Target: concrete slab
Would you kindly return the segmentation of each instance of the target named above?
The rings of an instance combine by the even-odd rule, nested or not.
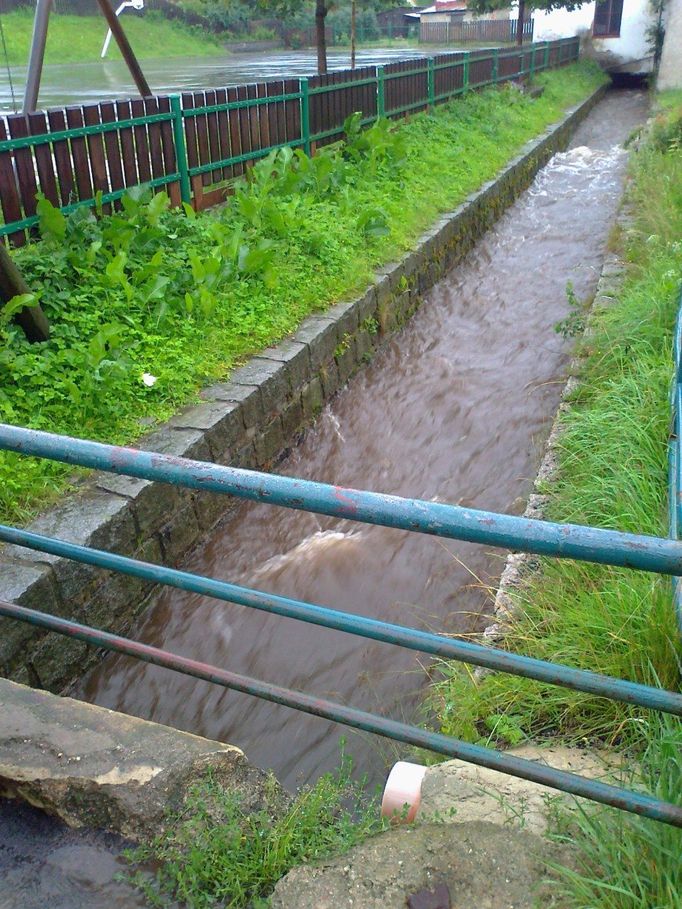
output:
[[[0,679],[0,796],[21,798],[76,827],[85,825],[108,829],[139,840],[161,832],[167,812],[183,808],[189,787],[208,773],[226,789],[240,793],[245,810],[258,811],[264,804],[263,790],[266,783],[272,792],[272,782],[264,772],[250,765],[240,749],[116,712]],[[289,799],[282,793],[283,803]]]

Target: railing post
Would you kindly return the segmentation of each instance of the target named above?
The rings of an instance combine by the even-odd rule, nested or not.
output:
[[[545,42],[544,52],[543,65],[543,69],[548,69],[549,65],[550,45],[549,42]]]
[[[170,98],[171,110],[173,117],[173,128],[176,152],[177,166],[179,177],[181,198],[184,203],[191,204],[191,191],[189,175],[189,170],[180,95],[172,95]]]
[[[311,156],[310,127],[309,92],[308,79],[302,77],[299,81],[300,103],[301,139],[305,154]]]
[[[427,92],[429,108],[433,108],[435,104],[435,77],[434,60],[432,56],[427,59]]]
[[[469,78],[470,56],[470,52],[466,51],[468,52],[464,52],[463,69],[463,92],[466,93],[469,87]]]
[[[495,48],[493,51],[492,66],[492,83],[495,84],[498,82],[499,76],[499,48]]]
[[[384,70],[384,66],[379,66],[377,69],[377,118],[385,118],[385,93]]]

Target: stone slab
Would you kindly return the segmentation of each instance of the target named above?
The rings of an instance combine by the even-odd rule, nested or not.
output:
[[[91,826],[109,829],[139,841],[161,832],[166,814],[183,807],[188,787],[208,772],[227,789],[240,793],[246,810],[257,810],[264,804],[263,789],[268,776],[248,763],[241,749],[68,698],[60,697],[0,678],[0,796],[19,797],[74,826]]]

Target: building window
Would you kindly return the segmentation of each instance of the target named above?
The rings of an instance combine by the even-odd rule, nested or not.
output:
[[[593,30],[594,37],[619,37],[620,33],[622,14],[623,0],[602,0],[596,3]]]

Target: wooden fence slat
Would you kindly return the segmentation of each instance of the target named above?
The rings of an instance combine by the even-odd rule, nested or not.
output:
[[[162,143],[162,138],[161,123],[157,122],[148,124],[147,131],[151,164],[151,174],[154,179],[163,178],[166,174]],[[151,116],[159,114],[159,98],[152,96],[143,100],[145,114]],[[155,191],[160,193],[164,188],[159,186]]]
[[[221,158],[219,129],[217,112],[213,112],[206,115],[207,134],[208,142],[208,161],[213,162],[218,162]],[[205,90],[205,98],[207,106],[215,106],[217,102],[215,90]],[[216,169],[207,174],[210,185],[219,182],[222,178],[222,174],[220,169]]]
[[[75,137],[70,140],[70,145],[78,200],[92,199],[94,193],[91,179],[87,145],[84,137]],[[67,123],[70,128],[78,128],[84,125],[83,111],[81,107],[71,106],[66,108],[66,115]]]
[[[260,150],[263,146],[261,139],[259,125],[259,106],[251,106],[248,108],[249,116],[249,126],[251,137],[251,148],[254,152]],[[247,85],[247,97],[252,100],[257,99],[257,87],[254,83]]]
[[[138,170],[140,183],[148,183],[152,177],[150,158],[149,142],[147,130],[147,124],[137,126],[133,127]],[[143,99],[136,99],[131,101],[131,109],[133,118],[143,117],[145,112],[145,107]]]
[[[300,108],[298,99],[285,102],[285,113],[286,135],[287,141],[295,141],[299,139],[301,135],[300,118]],[[299,91],[299,79],[290,79],[284,81],[285,90],[285,94],[291,94]]]
[[[271,146],[270,122],[269,115],[269,104],[265,103],[258,106],[257,110],[258,112],[260,134],[261,144],[261,148],[267,148]],[[257,97],[264,98],[269,96],[271,85],[270,83],[258,83],[256,87],[257,89]]]
[[[28,147],[14,150],[14,165],[16,169],[19,193],[24,214],[28,216],[36,214],[36,195],[38,191],[32,150]],[[10,137],[15,139],[27,137],[29,133],[27,118],[23,115],[13,115],[7,117],[7,121]]]
[[[242,154],[241,132],[239,110],[231,109],[228,113],[230,136],[231,157],[236,157]],[[227,92],[228,101],[233,102],[239,100],[239,94],[236,87],[228,87]],[[244,173],[244,165],[239,163],[232,166],[232,175],[235,177]]]
[[[139,184],[136,162],[135,146],[132,127],[127,127],[117,131],[120,138],[121,153],[124,175],[124,187],[130,187],[135,186]],[[116,103],[117,120],[128,120],[132,118],[131,105],[129,101],[120,101]]]
[[[267,114],[268,124],[268,140],[270,145],[279,145],[283,141],[280,137],[278,111],[282,106],[282,102],[271,102],[268,106]],[[268,83],[268,88],[270,97],[276,97],[283,93],[282,81]]]
[[[241,155],[247,155],[252,149],[250,127],[248,108],[237,108],[239,123],[239,130],[241,142]],[[238,100],[246,100],[248,95],[247,88],[244,84],[237,86],[237,94]],[[243,172],[246,172],[248,161],[243,164]]]
[[[201,114],[195,118],[196,131],[198,144],[198,159],[201,166],[211,163],[209,143],[208,122],[206,114]],[[206,91],[197,91],[195,94],[195,103],[197,107],[203,107],[207,105]],[[201,176],[202,187],[209,186],[213,181],[211,172],[204,172]]]
[[[40,190],[51,203],[56,206],[60,204],[55,165],[50,144],[46,143],[34,147],[34,153]],[[49,133],[49,126],[44,110],[28,114],[28,125],[30,134],[36,136],[44,135]]]
[[[0,152],[0,194],[3,217],[6,224],[18,221],[23,217],[17,184],[12,152]],[[17,247],[25,244],[26,240],[26,235],[24,231],[16,231],[9,235],[10,242]],[[0,141],[9,138],[4,118],[0,118]]]
[[[103,139],[102,134],[95,134],[87,137],[87,148],[90,162],[94,191],[100,190],[104,193],[109,192],[109,183],[105,157]],[[98,105],[91,104],[84,107],[83,112],[84,121],[86,125],[101,125],[101,115]]]
[[[122,189],[125,185],[121,158],[122,154],[119,131],[107,131],[103,137],[110,190],[115,191]],[[100,115],[102,123],[112,123],[117,121],[116,110],[113,102],[101,102],[100,107]]]
[[[228,117],[226,111],[220,111],[216,116],[217,128],[218,150],[219,160],[223,160],[227,158],[231,157],[229,123]],[[225,88],[215,89],[216,104],[227,104],[227,91]],[[231,176],[230,169],[223,167],[218,171],[219,175],[218,179],[222,181],[227,180]]]

